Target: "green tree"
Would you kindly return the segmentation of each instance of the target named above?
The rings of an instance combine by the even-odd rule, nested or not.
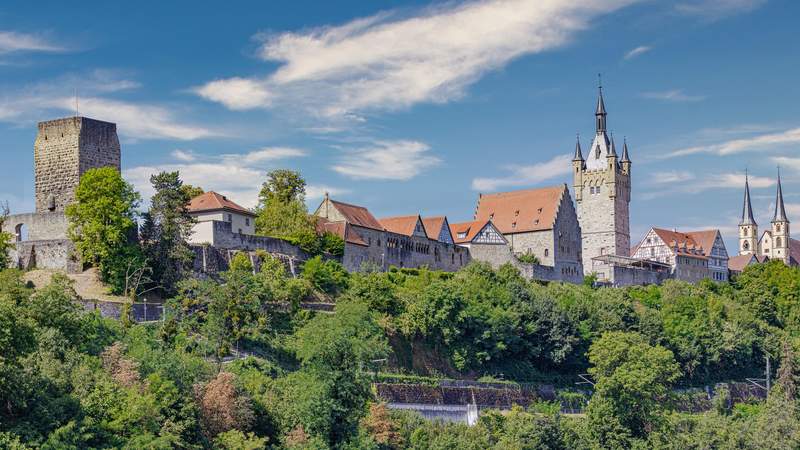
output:
[[[303,266],[302,277],[310,282],[316,288],[320,291],[332,295],[337,295],[348,287],[349,274],[339,262],[334,260],[323,260],[319,255],[305,262]]]
[[[72,240],[83,263],[97,266],[100,270],[101,278],[112,285],[114,292],[121,292],[124,287],[126,270],[138,257],[138,248],[135,244],[136,222],[136,211],[140,198],[131,185],[124,181],[120,174],[115,168],[105,167],[89,170],[83,174],[76,190],[76,201],[66,207],[66,215],[69,220],[68,235]]]
[[[186,208],[190,199],[177,172],[162,172],[152,176],[150,180],[156,193],[151,197],[151,205],[143,224],[141,236],[143,251],[152,270],[153,280],[167,296],[176,293],[177,284],[183,273],[193,261],[195,255],[186,241],[191,232],[194,221]]]
[[[0,203],[0,271],[9,267],[10,261],[8,253],[12,247],[12,235],[1,230],[9,214],[9,208],[7,203]]]
[[[317,394],[307,398],[305,414],[296,419],[307,430],[317,430],[330,444],[339,444],[355,434],[359,421],[365,413],[367,401],[371,398],[369,375],[360,369],[372,360],[385,356],[388,346],[381,330],[370,313],[364,305],[350,302],[337,303],[335,315],[318,315],[297,332],[293,347],[300,361],[305,380],[315,385]]]
[[[205,191],[201,187],[188,184],[184,183],[181,187],[182,192],[184,193],[185,197],[191,200],[198,196],[203,194]]]
[[[674,382],[680,377],[680,370],[671,352],[663,347],[650,345],[641,334],[628,332],[608,332],[591,345],[588,358],[592,366],[588,371],[595,380],[595,392],[589,404],[588,414],[593,433],[599,445],[604,448],[628,448],[635,439],[644,439],[659,424],[663,403]]]

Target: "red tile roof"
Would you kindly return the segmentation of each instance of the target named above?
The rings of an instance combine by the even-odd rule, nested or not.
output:
[[[339,212],[344,216],[346,221],[351,224],[367,228],[383,231],[384,229],[378,220],[369,212],[367,208],[332,200],[329,200]]]
[[[336,235],[343,239],[345,242],[363,246],[368,246],[367,242],[354,230],[345,222],[331,222],[319,217],[317,220],[316,228],[318,233],[328,232]]]
[[[437,216],[435,217],[426,217],[422,219],[425,230],[428,238],[434,240],[438,240],[441,231],[443,227],[446,222],[446,216]]]
[[[209,191],[193,198],[189,203],[187,207],[189,212],[198,212],[224,210],[235,212],[255,217],[256,214],[230,200],[226,197],[213,191]]]
[[[450,231],[455,243],[458,244],[470,243],[487,224],[490,221],[484,220],[475,221],[451,224],[450,225]],[[466,237],[461,238],[458,236],[463,233]]]
[[[419,220],[421,219],[419,215],[414,215],[412,216],[400,216],[384,218],[379,219],[380,224],[388,231],[407,236],[411,236],[414,234],[415,228]]]
[[[706,230],[687,233],[657,228],[653,228],[653,230],[665,244],[678,254],[685,256],[703,259],[706,259],[711,250],[717,230]],[[709,244],[709,236],[712,236]]]
[[[750,265],[750,264],[759,262],[758,258],[751,254],[744,255],[740,255],[734,256],[729,258],[728,265],[729,270],[738,272],[742,272],[746,266]]]
[[[501,233],[506,234],[545,230],[552,229],[561,199],[567,189],[565,185],[491,194],[482,194],[479,199],[474,219],[478,221],[486,221],[491,220],[495,226]]]

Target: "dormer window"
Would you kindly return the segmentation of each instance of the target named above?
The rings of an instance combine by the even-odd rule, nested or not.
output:
[[[515,217],[519,216],[520,211],[518,210],[516,210],[515,213]]]
[[[459,233],[458,234],[458,238],[461,239],[465,239],[467,234],[466,232],[461,232]]]

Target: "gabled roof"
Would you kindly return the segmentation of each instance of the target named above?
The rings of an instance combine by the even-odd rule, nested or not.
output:
[[[446,216],[436,216],[434,217],[426,217],[422,218],[424,228],[429,239],[438,240],[441,231],[446,224],[448,224],[447,230],[449,233],[449,225]]]
[[[746,266],[755,263],[759,262],[758,258],[752,254],[745,254],[731,257],[728,261],[728,266],[729,270],[737,272],[742,272]]]
[[[254,217],[256,216],[256,214],[228,199],[227,197],[213,191],[209,191],[193,198],[187,206],[187,210],[192,213],[211,211],[226,210]]]
[[[412,215],[408,216],[398,216],[378,219],[380,223],[386,231],[388,231],[406,236],[413,236],[417,223],[421,222],[421,217],[418,215]]]
[[[330,200],[331,204],[344,216],[346,221],[350,224],[382,231],[385,229],[376,218],[371,214],[367,208],[361,206],[353,205],[333,200]]]
[[[322,218],[318,218],[316,228],[318,233],[328,232],[338,236],[348,243],[364,246],[368,245],[366,241],[354,230],[345,222],[331,222]]]
[[[711,250],[713,247],[717,237],[721,233],[716,229],[707,230],[693,231],[685,233],[693,238],[696,243],[703,248],[705,254],[710,255]]]
[[[696,231],[687,233],[657,228],[652,228],[656,234],[674,253],[686,256],[705,259],[709,255],[715,239],[718,230],[710,230]]]
[[[562,197],[567,189],[565,185],[542,188],[490,194],[482,194],[479,199],[474,219],[483,222],[491,220],[496,228],[503,234],[507,234],[546,230],[552,229]]]
[[[497,229],[491,221],[483,220],[484,221],[475,221],[452,224],[448,225],[455,244],[463,244],[470,243],[479,235],[481,231],[488,227],[493,227]],[[502,237],[502,235],[499,230],[497,230],[498,234]],[[465,237],[458,237],[463,234]]]

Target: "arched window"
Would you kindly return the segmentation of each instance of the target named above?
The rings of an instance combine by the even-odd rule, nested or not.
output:
[[[742,245],[743,250],[749,250],[749,243],[748,241],[744,241]]]
[[[775,246],[780,247],[781,245],[781,238],[779,237],[777,237],[775,241]]]

